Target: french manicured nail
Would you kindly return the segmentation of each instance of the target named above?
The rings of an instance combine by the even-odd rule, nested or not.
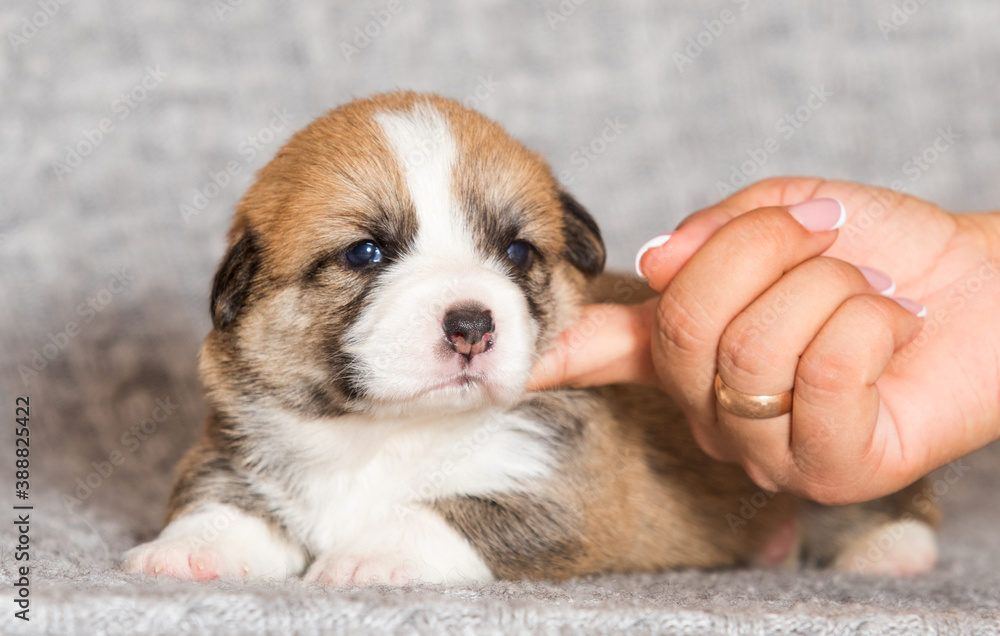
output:
[[[896,285],[892,278],[883,272],[873,268],[862,266],[857,266],[857,268],[863,275],[868,282],[883,296],[892,296],[896,290]]]
[[[641,269],[641,260],[645,253],[651,249],[664,245],[672,236],[672,232],[666,232],[668,233],[661,234],[649,240],[640,247],[635,258],[635,270],[638,276],[644,279],[647,278]]]
[[[927,308],[923,305],[913,300],[901,297],[893,297],[894,300],[903,307],[918,317],[926,317],[927,313]]]
[[[829,231],[840,228],[846,221],[846,209],[840,201],[830,198],[819,198],[806,201],[787,208],[794,218],[810,231],[815,232]]]

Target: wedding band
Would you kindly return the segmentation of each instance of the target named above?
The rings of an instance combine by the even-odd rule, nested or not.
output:
[[[738,416],[751,419],[765,419],[775,417],[789,413],[792,407],[792,390],[780,394],[772,395],[752,395],[741,392],[729,387],[717,373],[714,386],[718,404],[727,411]]]

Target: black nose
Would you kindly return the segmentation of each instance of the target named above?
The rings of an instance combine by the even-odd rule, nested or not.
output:
[[[479,306],[460,306],[449,309],[445,314],[442,326],[446,339],[454,350],[469,359],[473,356],[488,350],[492,347],[495,325],[490,311]]]

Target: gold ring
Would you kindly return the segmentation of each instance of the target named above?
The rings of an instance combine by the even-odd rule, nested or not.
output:
[[[728,386],[717,373],[715,380],[715,392],[719,405],[728,412],[741,417],[752,419],[767,419],[790,413],[792,406],[792,390],[780,394],[772,395],[752,395],[740,392]]]

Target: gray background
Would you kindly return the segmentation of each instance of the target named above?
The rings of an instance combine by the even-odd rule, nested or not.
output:
[[[291,582],[278,586],[145,582],[113,571],[120,552],[157,531],[176,459],[197,433],[204,407],[195,372],[197,349],[209,326],[206,299],[232,209],[251,178],[295,128],[350,98],[401,87],[438,92],[475,106],[546,157],[603,226],[613,266],[629,268],[637,245],[719,198],[719,187],[770,137],[780,146],[748,180],[779,174],[811,174],[900,187],[957,211],[998,208],[1000,4],[992,0],[920,2],[683,1],[562,2],[566,20],[549,22],[560,2],[400,2],[400,12],[348,60],[343,51],[389,2],[243,1],[220,15],[221,2],[73,1],[25,31],[46,2],[4,2],[0,17],[5,47],[0,55],[0,413],[11,420],[15,395],[31,396],[35,622],[9,626],[12,604],[0,603],[0,629],[78,633],[197,632],[236,619],[238,633],[343,628],[550,630],[733,630],[940,629],[994,630],[1000,611],[996,447],[975,454],[954,484],[939,472],[944,510],[942,565],[918,581],[885,581],[818,573],[727,572],[596,578],[562,584],[501,584],[449,591],[430,588],[334,593]],[[181,210],[231,161],[240,171],[198,214],[184,221]],[[608,117],[626,127],[584,170],[574,154],[600,135]],[[12,527],[0,523],[0,598],[10,597]],[[813,90],[829,95],[787,139],[778,120],[804,106]],[[924,171],[907,162],[934,142],[942,128],[959,136]],[[141,442],[129,430],[156,414],[156,400],[178,405]],[[0,500],[12,500],[12,452],[0,460]],[[90,491],[78,486],[114,456],[122,461]],[[49,342],[53,359],[35,376],[20,373]],[[67,174],[54,166],[82,142],[86,156]],[[86,138],[106,118],[113,126],[88,153]],[[275,109],[292,117],[282,130],[268,131]],[[253,158],[243,151],[253,135],[266,141]],[[108,284],[123,267],[129,285]],[[134,108],[115,101],[134,91]],[[713,24],[726,9],[730,24]],[[676,55],[698,55],[679,65]]]

